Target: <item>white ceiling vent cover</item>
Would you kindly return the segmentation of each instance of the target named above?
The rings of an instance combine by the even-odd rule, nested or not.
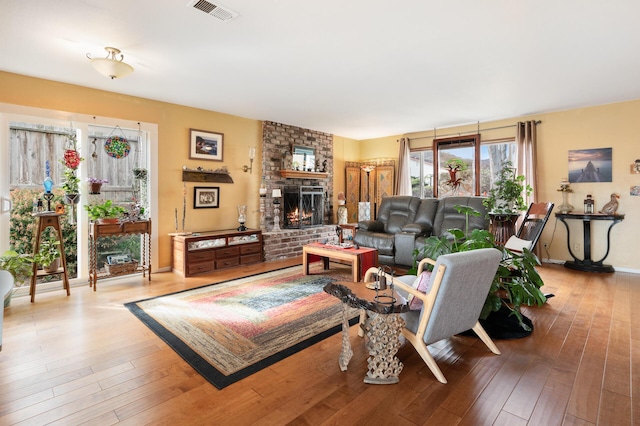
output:
[[[205,0],[190,0],[187,6],[199,10],[224,22],[228,22],[233,19],[240,15],[239,14],[219,4],[215,4]]]

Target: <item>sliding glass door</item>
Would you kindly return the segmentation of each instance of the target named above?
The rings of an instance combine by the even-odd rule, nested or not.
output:
[[[153,194],[156,177],[152,165],[157,163],[157,153],[150,141],[157,138],[157,126],[126,121],[76,115],[76,120],[50,118],[62,113],[38,109],[0,104],[0,254],[9,249],[22,253],[32,253],[35,222],[32,212],[47,209],[50,205],[43,197],[43,182],[47,176],[54,181],[53,198],[50,202],[52,211],[58,204],[66,209],[61,221],[68,270],[72,285],[88,281],[88,235],[89,223],[84,206],[110,199],[131,212],[143,207],[145,216],[153,219],[157,215],[153,208],[156,204]],[[79,201],[73,210],[65,200],[62,184],[65,180],[63,159],[70,142],[70,135],[76,135],[78,152],[83,159],[76,170],[80,192]],[[115,243],[110,250],[131,254],[134,258],[139,255],[139,241],[134,240]],[[88,177],[107,180],[99,194],[90,192]],[[151,238],[152,249],[157,251],[157,238]],[[42,113],[42,116],[20,113],[25,111]],[[26,286],[16,294],[26,294],[29,290]],[[58,288],[60,283],[44,284],[43,285]],[[118,147],[113,141],[123,142]],[[53,275],[54,281],[60,277]],[[15,113],[6,109],[20,111]]]

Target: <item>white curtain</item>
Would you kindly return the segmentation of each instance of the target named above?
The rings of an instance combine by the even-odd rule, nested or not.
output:
[[[409,138],[401,138],[399,144],[398,178],[396,180],[395,195],[412,195],[411,181],[410,176],[410,157]]]
[[[531,186],[533,190],[530,196],[524,201],[528,204],[537,201],[537,166],[536,143],[536,121],[517,122],[516,140],[518,156],[517,165],[517,173],[525,176],[525,183]]]

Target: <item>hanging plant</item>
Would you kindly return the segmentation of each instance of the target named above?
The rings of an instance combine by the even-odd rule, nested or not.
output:
[[[82,161],[84,160],[77,149],[77,142],[76,135],[72,127],[69,135],[67,145],[63,157],[60,161],[65,167],[63,173],[66,180],[61,184],[65,194],[79,194],[79,184],[80,180],[76,174],[77,169]]]
[[[146,179],[147,175],[147,170],[144,168],[134,168],[133,170],[134,178],[141,180],[142,180]]]

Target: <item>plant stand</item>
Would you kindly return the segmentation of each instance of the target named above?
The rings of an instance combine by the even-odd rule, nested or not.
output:
[[[34,255],[39,252],[42,234],[46,228],[51,227],[56,230],[59,243],[58,249],[60,254],[60,259],[62,267],[54,271],[48,272],[43,270],[39,271],[38,266],[34,261],[33,265],[33,274],[31,278],[30,290],[31,302],[32,304],[35,300],[36,284],[37,278],[50,275],[61,274],[63,282],[63,288],[66,290],[67,296],[70,296],[70,289],[67,270],[66,259],[63,242],[63,237],[60,222],[60,214],[49,212],[33,214],[37,219],[35,231],[35,235],[33,253]]]
[[[520,215],[516,214],[489,214],[490,218],[490,227],[496,243],[503,246],[513,234],[514,236],[516,232],[516,223]]]

